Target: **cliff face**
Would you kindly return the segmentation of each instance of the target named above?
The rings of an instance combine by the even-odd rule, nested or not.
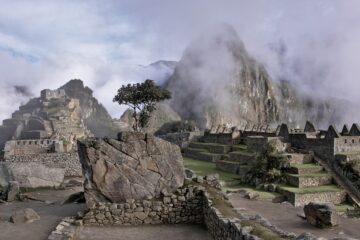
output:
[[[230,26],[225,24],[220,26],[211,33],[194,40],[186,49],[174,72],[165,85],[173,93],[173,98],[170,103],[172,107],[183,119],[196,121],[201,128],[209,127],[218,124],[228,124],[243,127],[248,123],[265,125],[266,124],[274,125],[283,122],[296,126],[304,124],[308,119],[316,123],[333,123],[341,120],[342,116],[337,110],[338,105],[342,104],[336,101],[321,100],[301,94],[297,89],[288,82],[273,81],[264,67],[249,55],[234,29]]]
[[[120,129],[115,123],[103,105],[99,103],[97,99],[93,95],[93,91],[89,88],[84,86],[83,81],[75,79],[70,81],[60,88],[64,90],[67,96],[71,98],[79,99],[81,108],[81,113],[84,123],[87,127],[95,136],[100,137],[108,136],[111,137],[115,137],[117,133]]]

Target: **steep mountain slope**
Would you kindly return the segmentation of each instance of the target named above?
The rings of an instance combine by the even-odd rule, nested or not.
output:
[[[212,33],[207,33],[196,39],[187,47],[173,74],[164,85],[174,94],[170,104],[174,110],[178,112],[182,118],[189,120],[195,120],[201,128],[209,127],[216,124],[226,124],[244,126],[248,123],[255,124],[277,124],[281,122],[286,122],[294,126],[304,124],[307,119],[320,123],[327,124],[336,121],[342,121],[344,108],[341,113],[337,111],[337,106],[345,104],[335,100],[327,101],[310,96],[305,96],[295,89],[288,81],[273,81],[264,67],[248,54],[244,45],[233,28],[226,23],[213,29]]]
[[[70,81],[60,88],[65,90],[67,96],[71,98],[79,99],[81,108],[81,113],[84,123],[87,127],[94,135],[99,137],[108,136],[115,137],[117,133],[120,129],[114,122],[112,118],[107,111],[103,105],[99,103],[97,99],[93,95],[93,91],[89,88],[84,86],[83,81],[76,79]]]

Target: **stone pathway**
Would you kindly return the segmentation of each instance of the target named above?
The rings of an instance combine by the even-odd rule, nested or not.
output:
[[[54,202],[54,204],[46,204],[40,201],[33,201],[17,202],[5,204],[0,204],[0,240],[6,240],[46,240],[50,234],[61,220],[63,218],[67,216],[73,216],[77,214],[77,212],[84,209],[84,204],[74,204],[60,205],[60,202],[73,193],[77,191],[69,190],[45,191],[29,193],[32,198]],[[31,208],[39,214],[41,219],[32,223],[14,224],[7,221],[14,212],[26,208]]]
[[[289,204],[276,204],[269,201],[259,200],[249,200],[244,198],[239,194],[235,193],[230,195],[229,199],[235,208],[246,214],[254,215],[258,214],[269,220],[274,225],[283,231],[292,232],[298,235],[305,232],[309,232],[319,237],[331,238],[340,237],[351,237],[356,239],[360,239],[360,219],[340,218],[340,225],[332,229],[319,229],[312,226],[303,219],[298,216],[298,214],[303,214],[302,208],[296,208]]]
[[[128,227],[84,227],[78,236],[78,240],[96,240],[100,239],[113,240],[168,240],[190,240],[194,239],[199,240],[211,240],[210,235],[204,227],[196,225],[144,225],[146,226]]]

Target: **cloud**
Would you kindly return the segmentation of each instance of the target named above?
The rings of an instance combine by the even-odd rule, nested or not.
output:
[[[126,83],[140,81],[148,77],[161,79],[163,75],[138,67],[162,59],[177,60],[181,58],[182,52],[192,39],[219,22],[226,22],[233,25],[244,42],[249,53],[264,64],[274,79],[286,79],[297,84],[301,90],[320,97],[335,96],[359,102],[360,96],[357,89],[360,87],[357,70],[360,59],[360,2],[355,0],[311,0],[297,1],[275,0],[227,0],[226,2],[218,0],[182,0],[130,0],[86,1],[80,0],[48,1],[42,0],[28,1],[24,0],[16,1],[4,0],[0,6],[0,90],[0,120],[9,117],[15,106],[26,100],[23,96],[19,97],[14,90],[14,86],[25,86],[35,97],[42,88],[56,88],[73,78],[80,78],[93,89],[96,96],[109,110],[114,117],[118,117],[123,109],[113,104],[111,100],[117,88]]]

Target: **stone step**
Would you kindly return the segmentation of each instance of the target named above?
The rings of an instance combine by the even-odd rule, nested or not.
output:
[[[194,158],[194,159],[211,162],[215,162],[221,160],[222,156],[221,154],[215,154],[206,152],[202,152],[197,149],[192,149],[186,148],[183,154],[184,157]]]
[[[230,152],[229,155],[229,160],[232,161],[239,162],[241,164],[253,164],[255,162],[255,158],[256,158],[255,154],[254,154],[247,152],[241,151],[237,151],[235,152]]]
[[[287,185],[288,184],[294,187],[301,188],[314,187],[319,186],[328,185],[332,183],[332,179],[330,175],[329,175],[324,172],[325,173],[316,173],[299,175],[293,174],[286,174]]]
[[[281,186],[277,187],[277,191],[285,196],[287,200],[292,204],[297,207],[301,207],[311,202],[329,202],[335,204],[340,204],[346,201],[347,196],[346,192],[335,185],[326,185],[328,186],[316,187],[302,188],[302,189],[286,186]]]
[[[307,164],[291,164],[289,169],[287,171],[288,173],[297,174],[304,174],[317,173],[323,171],[323,167],[322,166],[311,163]]]
[[[288,158],[290,163],[293,164],[302,164],[313,163],[313,156],[309,154],[295,153],[287,153],[283,155]]]
[[[246,151],[247,150],[247,146],[242,144],[240,145],[232,145],[231,147],[231,151],[235,152],[236,151]]]
[[[237,162],[225,161],[217,161],[216,164],[216,168],[222,171],[231,173],[243,176],[244,175],[250,170],[252,166],[250,165],[243,165]]]
[[[212,153],[221,154],[225,154],[231,151],[231,146],[229,145],[214,144],[210,143],[209,144],[205,143],[197,142],[193,142],[189,144],[189,146],[190,148],[205,149],[210,152]]]

